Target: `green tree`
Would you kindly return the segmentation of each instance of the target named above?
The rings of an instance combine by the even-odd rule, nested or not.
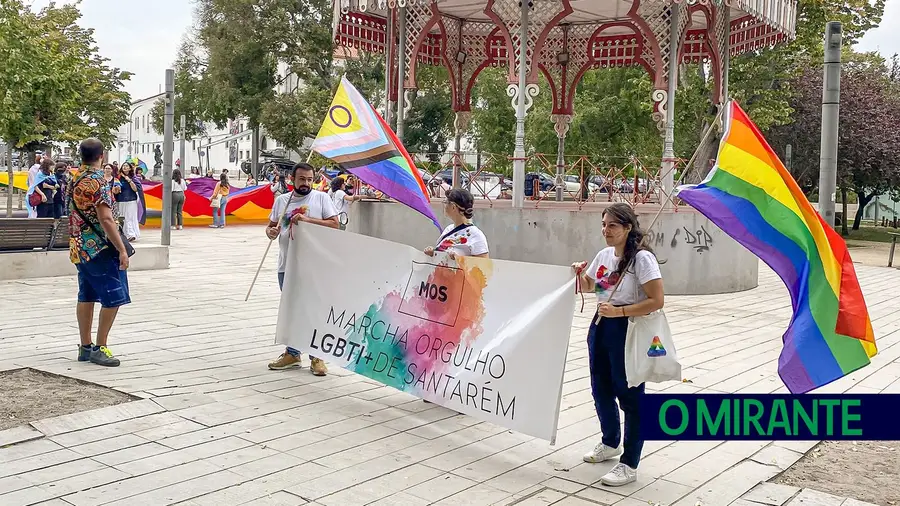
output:
[[[200,85],[201,89],[198,95],[202,98],[201,114],[221,128],[231,119],[245,117],[252,132],[254,143],[258,141],[261,115],[264,107],[275,95],[278,70],[278,58],[284,46],[285,24],[279,21],[278,14],[290,3],[286,0],[264,0],[257,2],[249,2],[242,0],[198,0],[197,7],[198,40],[206,56],[206,66]],[[258,167],[258,159],[254,159],[251,166],[255,174]]]
[[[92,30],[80,27],[77,23],[81,15],[76,5],[57,6],[53,3],[36,13],[20,0],[0,0],[0,90],[0,139],[6,142],[10,153],[13,148],[31,149],[52,142],[75,144],[86,137],[97,137],[108,145],[115,140],[114,130],[127,121],[130,96],[122,90],[123,83],[131,74],[108,66],[106,59],[100,56],[94,42]],[[10,191],[7,203],[8,216],[12,209]]]
[[[861,55],[844,64],[841,79],[841,110],[838,152],[838,185],[845,203],[850,192],[856,193],[859,206],[852,229],[858,229],[866,205],[877,195],[896,192],[900,187],[900,156],[895,148],[900,144],[900,132],[895,126],[900,110],[897,81],[893,79],[897,68],[895,62],[890,69],[878,58]],[[790,104],[796,112],[794,119],[790,124],[775,129],[772,134],[772,142],[781,153],[787,143],[792,145],[794,178],[811,193],[818,183],[820,151],[822,70],[817,66],[811,66],[804,69],[794,83],[795,94]]]
[[[179,48],[173,68],[175,72],[175,83],[174,129],[176,137],[181,134],[180,118],[183,114],[186,118],[185,127],[185,138],[194,138],[203,131],[203,117],[201,89],[201,72],[205,65],[197,54],[198,50],[196,42],[186,37]],[[159,99],[154,104],[151,110],[152,128],[161,135],[164,131],[165,109],[165,99]]]
[[[420,90],[406,119],[406,125],[404,143],[410,152],[428,154],[428,159],[433,163],[439,162],[441,156],[445,151],[451,138],[455,136],[454,127],[454,116],[451,106],[451,99],[449,87],[445,84],[449,82],[449,75],[444,67],[422,67],[417,68],[417,84]]]
[[[261,120],[265,127],[268,134],[290,150],[300,152],[305,140],[314,137],[321,126],[323,118],[332,99],[331,90],[310,86],[306,86],[293,92],[279,95],[265,105],[262,113]]]
[[[336,58],[332,37],[333,6],[331,0],[198,0],[199,47],[207,57],[196,86],[198,116],[212,121],[221,127],[231,118],[246,117],[252,130],[264,125],[270,136],[292,150],[299,151],[306,139],[316,135],[342,75],[346,75],[369,101],[376,105],[382,99],[384,60],[382,56],[354,50]],[[280,96],[274,89],[293,74],[301,83],[298,88]],[[281,76],[278,67],[279,63],[284,64],[287,71]]]
[[[472,91],[472,119],[471,123],[472,135],[479,149],[484,152],[494,154],[512,154],[514,146],[516,121],[515,112],[511,107],[509,98],[506,93],[507,83],[507,71],[502,68],[487,67],[478,76]]]
[[[95,136],[109,144],[115,139],[114,130],[126,121],[130,97],[121,89],[124,81],[130,78],[130,73],[109,67],[106,59],[100,56],[93,40],[93,31],[79,26],[80,12],[75,5],[49,6],[35,14],[19,0],[2,0],[0,7],[0,77],[3,85],[4,94],[0,116],[0,135],[20,148],[30,143],[64,142],[75,143],[86,137]]]

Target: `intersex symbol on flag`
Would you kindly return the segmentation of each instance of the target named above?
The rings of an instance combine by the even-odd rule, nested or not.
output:
[[[432,209],[425,184],[412,159],[399,140],[377,111],[366,101],[355,87],[344,76],[311,149],[339,164],[365,182],[388,196],[426,216],[441,230],[440,225]]]

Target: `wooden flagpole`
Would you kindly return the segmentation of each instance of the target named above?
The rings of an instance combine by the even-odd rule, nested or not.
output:
[[[715,119],[709,126],[693,154],[686,165],[679,179],[673,187],[671,193],[667,193],[665,201],[660,203],[659,209],[656,215],[649,225],[645,230],[651,230],[660,217],[665,206],[672,200],[676,188],[680,186],[691,167],[695,162],[700,149],[708,139],[714,128],[718,126],[722,120],[725,110],[728,106],[728,101],[726,104],[718,113]],[[620,276],[612,292],[606,302],[610,302],[618,289],[625,275]],[[602,317],[599,313],[599,303],[594,323],[599,324]],[[630,263],[626,270],[630,268]]]
[[[272,244],[276,240],[271,238],[269,242],[252,281],[247,294],[245,298],[245,303],[249,300],[252,290],[257,280],[262,267],[265,261]],[[286,206],[285,210],[280,219],[279,224],[283,219],[287,212],[289,206]],[[308,163],[311,159],[313,152],[311,149],[307,158],[306,163]]]

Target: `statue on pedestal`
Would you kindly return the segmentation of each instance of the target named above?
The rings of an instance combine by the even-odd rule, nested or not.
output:
[[[160,170],[163,164],[163,157],[160,146],[161,145],[157,144],[154,149],[154,156],[155,160],[154,169],[154,176],[158,177],[161,175]]]

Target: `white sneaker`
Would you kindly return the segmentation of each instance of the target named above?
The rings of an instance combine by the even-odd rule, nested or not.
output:
[[[620,448],[613,448],[599,442],[592,451],[584,455],[583,460],[588,463],[598,463],[615,458],[623,454],[623,450]]]
[[[637,477],[637,470],[630,467],[622,463],[618,463],[605,475],[601,479],[601,484],[613,487],[622,486],[636,481]]]

